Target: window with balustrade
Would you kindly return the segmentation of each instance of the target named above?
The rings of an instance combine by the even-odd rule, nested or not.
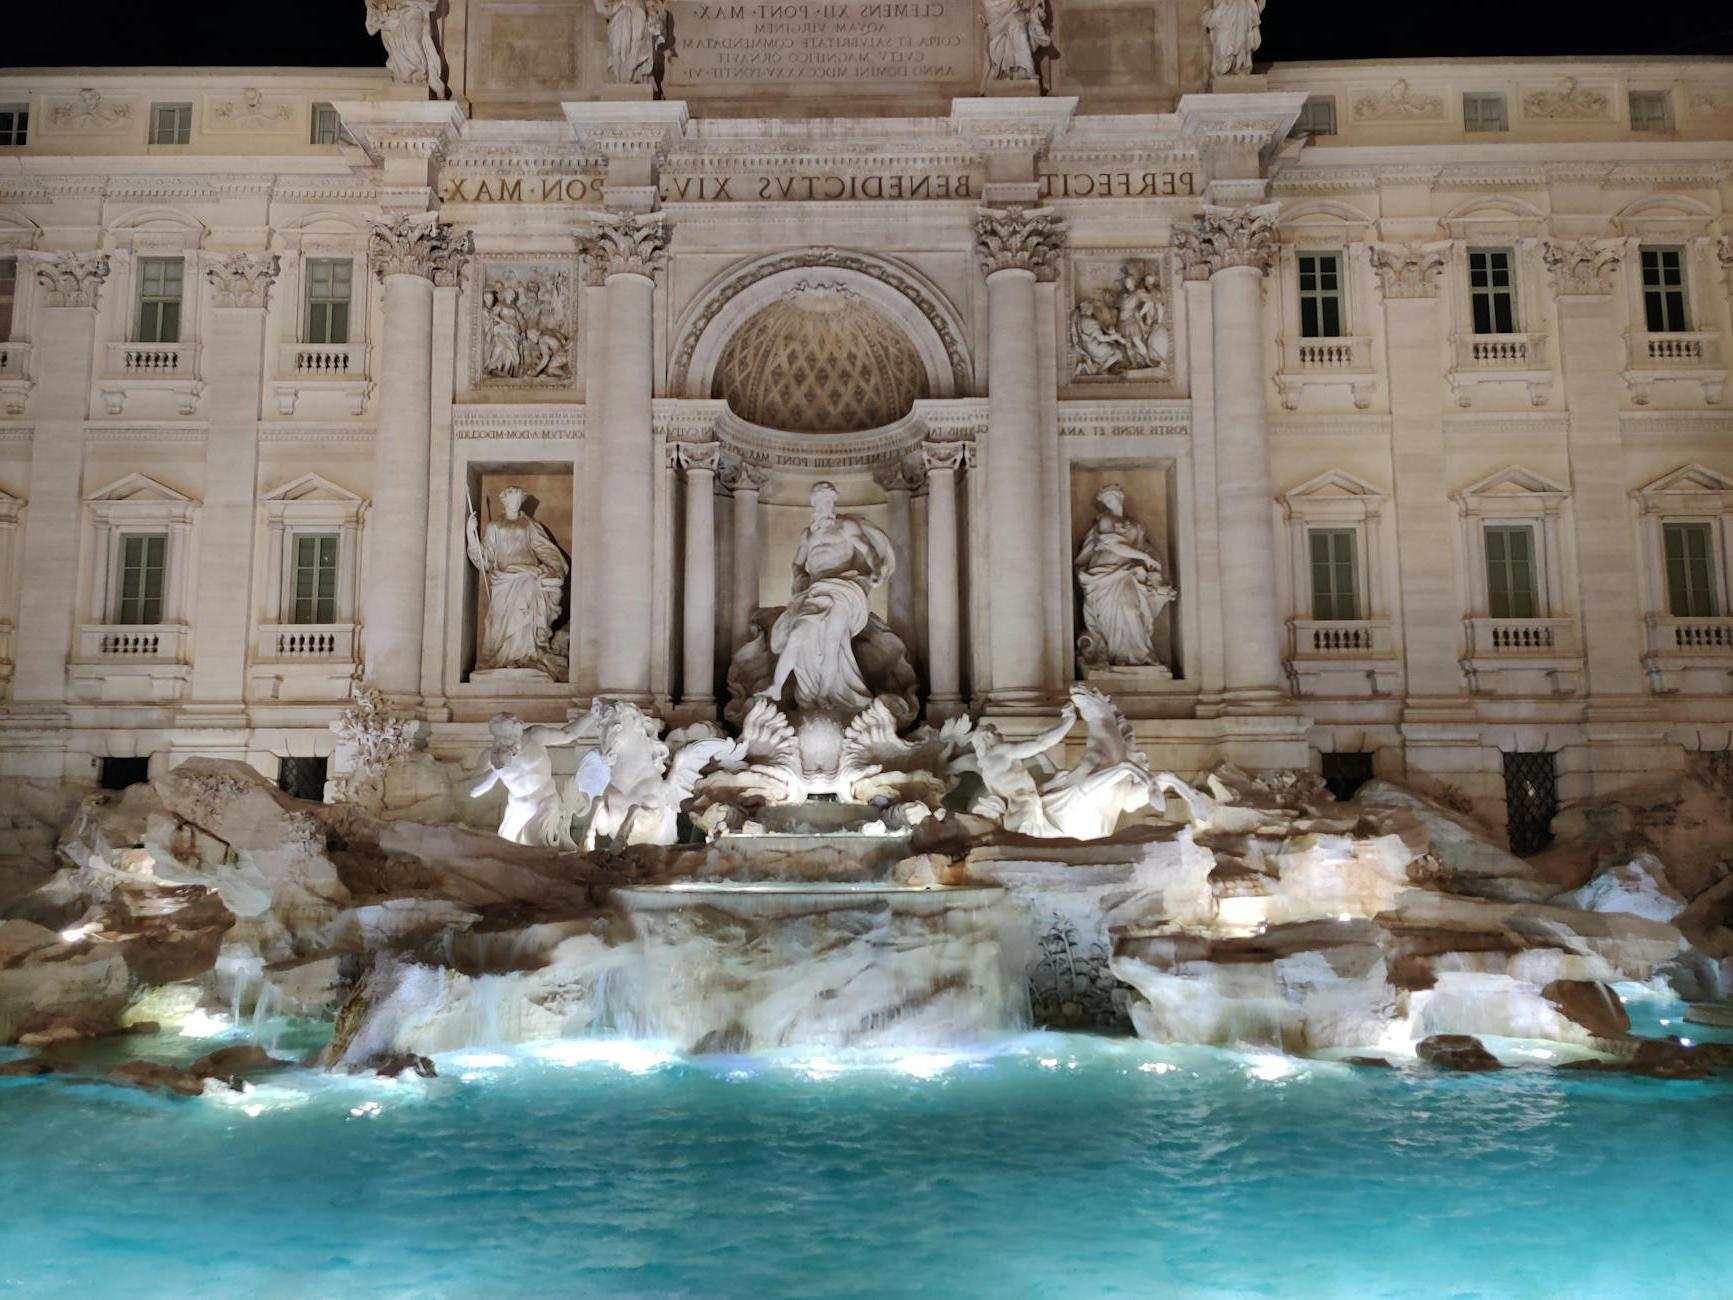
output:
[[[1301,334],[1302,338],[1340,338],[1346,333],[1342,268],[1342,254],[1335,252],[1299,252],[1296,256]]]
[[[1466,612],[1471,661],[1495,660],[1510,656],[1572,661],[1580,657],[1580,636],[1565,594],[1574,589],[1569,550],[1560,539],[1568,535],[1564,520],[1569,498],[1566,488],[1520,466],[1511,466],[1454,495],[1463,523],[1462,552],[1467,569],[1463,576],[1469,602]]]
[[[1310,528],[1307,533],[1311,582],[1312,618],[1319,621],[1354,621],[1361,617],[1360,609],[1356,531],[1350,528]]]
[[[1640,249],[1640,261],[1646,328],[1651,333],[1687,332],[1691,328],[1687,312],[1683,247],[1643,245]]]
[[[304,323],[304,342],[311,344],[348,344],[349,332],[352,292],[353,260],[348,258],[313,257],[306,260]]]
[[[279,487],[263,497],[262,595],[255,659],[269,665],[342,665],[345,673],[355,654],[355,609],[359,575],[361,498],[318,474],[306,474]]]
[[[1486,573],[1488,614],[1494,619],[1532,619],[1538,617],[1540,605],[1536,571],[1534,529],[1527,525],[1498,524],[1485,526],[1483,533]]]
[[[167,543],[167,533],[123,534],[118,537],[119,553],[115,573],[111,622],[120,625],[153,625],[163,622],[164,590]]]
[[[1385,553],[1394,542],[1387,532],[1384,508],[1388,496],[1379,488],[1342,471],[1331,470],[1284,493],[1280,499],[1287,520],[1290,555],[1285,597],[1290,614],[1288,663],[1300,694],[1365,694],[1374,684],[1379,692],[1394,688],[1396,651],[1391,622],[1392,593],[1386,590],[1386,575],[1395,572]]]
[[[1729,618],[1728,574],[1733,572],[1733,558],[1728,547],[1733,536],[1733,478],[1699,464],[1687,464],[1634,492],[1642,542],[1642,571],[1648,644],[1644,664],[1658,690],[1703,689],[1721,690],[1721,675],[1733,661],[1733,618]]]
[[[331,533],[297,533],[292,536],[290,583],[288,606],[289,622],[295,624],[328,624],[336,622],[339,534]]]
[[[1519,330],[1514,261],[1514,250],[1507,248],[1470,248],[1467,252],[1470,300],[1473,333],[1477,335],[1512,334]]]
[[[1662,529],[1664,542],[1669,612],[1675,617],[1688,618],[1717,617],[1720,612],[1720,600],[1717,585],[1712,524],[1704,522],[1663,522]]]
[[[138,259],[134,342],[169,344],[180,342],[185,260],[180,257],[151,257]]]

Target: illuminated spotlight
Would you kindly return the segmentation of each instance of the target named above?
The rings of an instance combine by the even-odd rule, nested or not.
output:
[[[651,1044],[627,1040],[600,1039],[596,1040],[571,1039],[540,1044],[530,1049],[537,1056],[563,1065],[606,1064],[634,1074],[645,1073],[673,1062],[677,1055],[667,1048]]]
[[[942,1074],[960,1062],[961,1056],[956,1054],[940,1053],[928,1053],[911,1055],[899,1058],[892,1063],[894,1069],[917,1078],[930,1079]]]
[[[226,1018],[215,1015],[200,1008],[188,1013],[180,1022],[178,1031],[181,1036],[190,1037],[212,1037],[226,1033],[232,1027]]]
[[[1140,1072],[1151,1073],[1158,1075],[1164,1075],[1176,1071],[1178,1067],[1170,1063],[1164,1062],[1150,1062],[1141,1064],[1138,1068]]]
[[[1255,1056],[1247,1068],[1247,1073],[1250,1077],[1267,1082],[1280,1082],[1303,1072],[1303,1066],[1287,1057],[1273,1054]]]
[[[69,944],[81,942],[97,932],[100,928],[99,923],[89,922],[61,931],[60,936],[62,941]]]
[[[374,1117],[380,1114],[382,1110],[381,1104],[375,1101],[368,1101],[350,1109],[349,1114],[352,1118]]]

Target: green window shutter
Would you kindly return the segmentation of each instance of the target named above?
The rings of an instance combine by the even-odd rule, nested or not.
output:
[[[160,534],[123,535],[121,542],[121,562],[114,619],[116,623],[128,625],[158,624],[162,621],[165,574],[164,569],[166,538]]]
[[[304,534],[295,536],[291,596],[291,622],[298,624],[327,624],[336,622],[336,598],[338,537],[331,534]]]
[[[1525,526],[1491,526],[1484,532],[1488,591],[1488,612],[1491,617],[1524,619],[1537,617],[1539,603],[1534,562],[1532,529]]]
[[[1713,617],[1718,615],[1718,596],[1715,589],[1711,525],[1704,523],[1675,523],[1662,526],[1665,544],[1669,611],[1675,617]]]
[[[1356,534],[1352,529],[1312,529],[1308,535],[1312,588],[1312,618],[1322,621],[1352,621],[1360,618],[1357,587]]]

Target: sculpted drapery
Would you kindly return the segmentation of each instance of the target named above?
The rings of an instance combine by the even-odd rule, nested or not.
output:
[[[1253,55],[1261,44],[1261,18],[1266,0],[1214,0],[1203,16],[1202,22],[1211,47],[1211,73],[1216,77],[1250,75],[1253,70]]]
[[[478,530],[475,514],[469,515],[467,543],[468,558],[482,576],[487,592],[487,609],[476,664],[477,669],[537,668],[557,679],[564,676],[564,665],[552,651],[552,626],[559,614],[568,562],[545,528],[520,510],[527,494],[512,486],[499,494],[505,517],[490,522],[484,533]]]
[[[1076,553],[1075,572],[1083,597],[1084,634],[1078,640],[1084,662],[1123,666],[1148,666],[1156,663],[1154,632],[1157,618],[1178,593],[1164,581],[1162,566],[1143,527],[1123,514],[1124,496],[1118,485],[1110,485],[1097,494],[1097,516]]]
[[[618,84],[639,84],[653,82],[656,51],[666,38],[667,12],[660,0],[594,0],[596,10],[608,23],[609,77]]]
[[[367,0],[366,31],[371,34],[380,36],[387,53],[387,66],[395,82],[409,84],[426,84],[436,99],[445,99],[447,91],[442,75],[443,60],[439,50],[435,32],[435,14],[438,0]]]
[[[989,76],[994,80],[1037,80],[1036,55],[1051,44],[1051,38],[1042,17],[1043,0],[982,0],[981,20],[986,27],[986,51]]]

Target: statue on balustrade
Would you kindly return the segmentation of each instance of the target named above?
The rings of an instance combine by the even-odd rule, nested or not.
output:
[[[504,786],[508,802],[497,835],[514,843],[567,850],[577,848],[569,832],[572,816],[569,793],[562,792],[553,773],[548,747],[576,742],[589,719],[580,719],[563,726],[527,725],[510,713],[499,713],[489,722],[493,745],[481,753],[470,776],[470,796],[480,798],[497,784]]]
[[[1084,632],[1078,638],[1079,656],[1087,666],[1146,666],[1156,664],[1155,623],[1178,593],[1164,578],[1163,567],[1143,526],[1124,514],[1124,490],[1113,483],[1096,494],[1097,515],[1078,550],[1075,562],[1076,579],[1083,595]]]
[[[1044,18],[1045,0],[982,0],[981,21],[986,28],[986,56],[990,80],[1032,81],[1038,78],[1036,60],[1041,51],[1052,46],[1051,36]]]
[[[521,510],[528,495],[521,487],[509,486],[498,494],[504,517],[492,520],[482,532],[472,506],[466,521],[467,556],[486,584],[487,606],[476,662],[476,670],[536,669],[556,680],[566,680],[568,662],[552,626],[559,616],[569,564],[547,529]]]
[[[366,31],[381,38],[387,53],[387,67],[394,81],[405,84],[426,85],[435,99],[446,99],[447,90],[442,74],[443,62],[435,34],[435,12],[440,0],[366,0]]]
[[[1214,0],[1202,16],[1202,23],[1211,48],[1211,73],[1213,77],[1250,75],[1253,70],[1253,55],[1261,44],[1261,19],[1266,0]]]
[[[596,11],[607,21],[609,52],[609,79],[616,84],[653,84],[657,51],[667,40],[667,10],[660,0],[594,0]]]

